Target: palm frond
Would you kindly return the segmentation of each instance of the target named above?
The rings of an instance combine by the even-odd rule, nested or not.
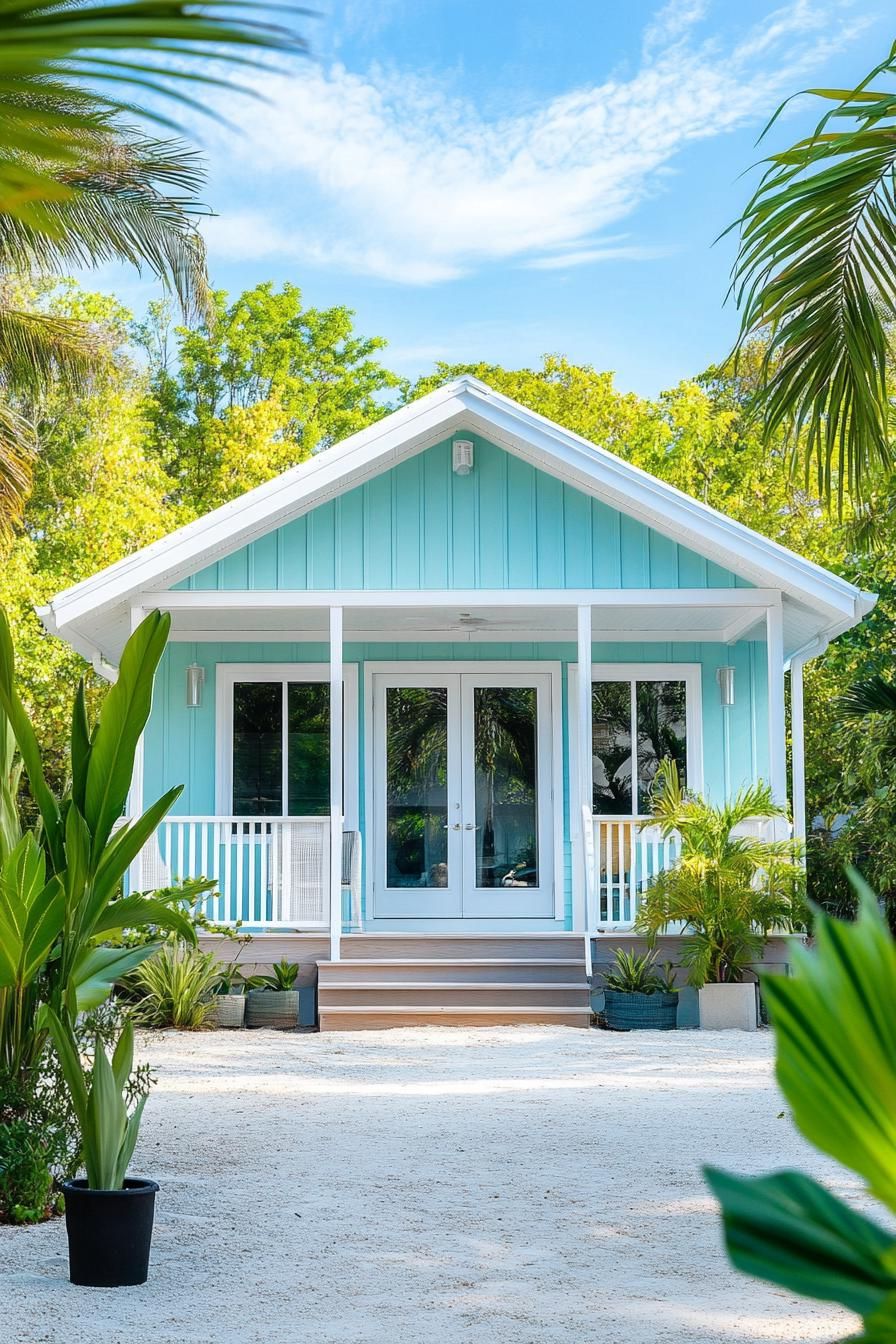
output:
[[[114,260],[133,264],[138,270],[145,266],[176,293],[186,317],[208,317],[210,305],[204,243],[196,225],[197,218],[208,213],[193,196],[205,179],[201,156],[180,141],[159,141],[106,122],[82,138],[82,157],[77,167],[59,174],[70,190],[64,200],[43,202],[39,228],[13,215],[0,214],[0,266],[9,270],[61,272]]]
[[[5,541],[10,535],[16,523],[21,520],[24,504],[31,486],[33,464],[35,453],[35,438],[32,427],[14,408],[0,399],[0,540]]]
[[[83,134],[90,131],[95,113],[139,113],[171,127],[172,120],[155,109],[160,98],[209,111],[208,107],[187,91],[222,83],[206,66],[209,60],[227,65],[258,66],[258,52],[290,54],[306,50],[304,41],[287,26],[264,19],[275,10],[296,15],[309,12],[292,6],[271,6],[252,0],[215,0],[210,4],[191,5],[184,0],[121,0],[117,3],[82,3],[78,0],[4,0],[0,7],[0,116],[4,129],[0,158],[0,210],[42,227],[42,203],[66,199],[71,189],[60,178],[60,170],[79,164]],[[150,96],[150,108],[141,107],[132,99],[135,92]]]
[[[869,475],[877,468],[890,469],[893,459],[888,436],[885,322],[896,314],[896,92],[868,88],[879,76],[896,76],[896,45],[856,90],[816,89],[807,91],[834,104],[819,123],[813,135],[766,159],[767,169],[739,221],[741,241],[731,286],[742,316],[739,346],[763,328],[770,332],[765,358],[762,403],[767,434],[786,429],[797,461],[801,456],[807,475],[814,471],[823,494],[850,492],[861,499]]]
[[[32,311],[14,309],[0,301],[0,385],[9,393],[27,396],[37,395],[52,381],[57,379],[76,390],[83,385],[102,355],[102,345],[97,334],[89,323]]]
[[[896,686],[879,675],[875,675],[854,684],[843,696],[840,701],[841,712],[848,717],[863,717],[869,714],[896,714]]]

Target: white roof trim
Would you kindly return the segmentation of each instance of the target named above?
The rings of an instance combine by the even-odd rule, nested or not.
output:
[[[72,640],[71,624],[149,591],[167,588],[209,564],[449,436],[458,428],[471,429],[493,442],[764,588],[779,588],[826,617],[831,625],[856,622],[875,604],[873,596],[601,448],[494,391],[475,378],[464,376],[413,402],[331,448],[57,595],[41,613],[48,628]]]

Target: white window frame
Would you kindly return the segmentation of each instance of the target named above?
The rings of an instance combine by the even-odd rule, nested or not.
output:
[[[284,687],[291,682],[316,682],[329,685],[329,663],[323,661],[314,663],[216,663],[216,797],[218,814],[224,816],[232,815],[233,795],[233,692],[235,683],[252,682],[281,682]],[[359,798],[358,665],[346,662],[343,669],[344,705],[344,788],[345,829],[352,830],[359,829]],[[284,803],[289,801],[284,791]]]
[[[685,683],[686,705],[686,759],[688,787],[695,792],[703,792],[703,734],[702,667],[701,663],[601,663],[591,664],[591,682],[628,681],[632,683],[648,681],[681,681]],[[577,733],[573,730],[570,734],[571,778],[578,778],[575,772],[579,746]],[[627,814],[593,812],[594,819],[622,820],[647,816],[639,811]],[[578,672],[576,665],[569,665],[569,703],[574,706]]]

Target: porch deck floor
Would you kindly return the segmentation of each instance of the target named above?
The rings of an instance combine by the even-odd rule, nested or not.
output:
[[[616,1344],[694,1344],[698,1341],[828,1340],[849,1334],[850,1319],[823,1304],[811,1304],[734,1274],[721,1252],[718,1221],[699,1174],[703,1160],[746,1172],[797,1165],[860,1199],[853,1181],[808,1149],[786,1118],[772,1078],[772,1039],[767,1033],[639,1033],[628,1036],[552,1027],[427,1028],[352,1034],[206,1033],[145,1035],[139,1045],[160,1079],[148,1106],[134,1168],[161,1183],[150,1280],[141,1288],[114,1291],[71,1288],[67,1281],[62,1221],[27,1230],[0,1228],[0,1286],[5,1338],[25,1343],[282,1344],[302,1338],[326,1343],[555,1344],[594,1337]]]

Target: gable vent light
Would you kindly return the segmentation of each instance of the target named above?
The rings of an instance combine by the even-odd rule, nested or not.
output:
[[[460,476],[469,475],[473,468],[474,450],[474,445],[472,441],[457,439],[452,443],[453,459],[453,472]]]
[[[717,668],[717,677],[720,693],[720,701],[723,708],[731,708],[735,702],[735,667],[730,665],[724,665]]]
[[[205,668],[193,662],[186,669],[186,706],[191,709],[197,709],[201,707],[202,701],[202,695],[205,678]]]

